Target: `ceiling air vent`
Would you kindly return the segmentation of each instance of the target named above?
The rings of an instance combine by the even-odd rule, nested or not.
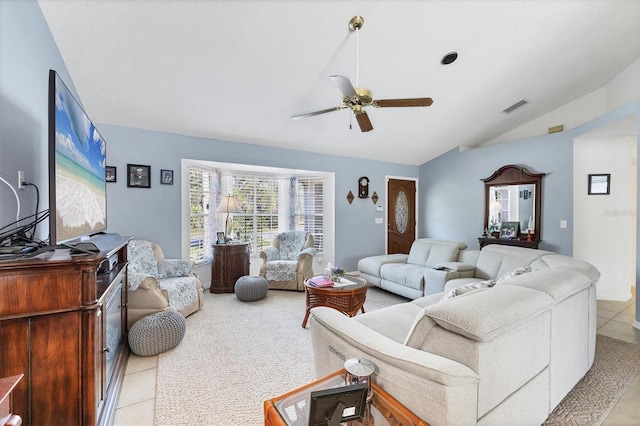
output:
[[[510,113],[516,109],[528,103],[526,100],[521,100],[516,103],[503,110],[502,112],[506,114]]]

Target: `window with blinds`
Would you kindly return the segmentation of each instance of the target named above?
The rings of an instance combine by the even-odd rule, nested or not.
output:
[[[264,175],[257,176],[236,174],[231,176],[225,185],[232,186],[225,191],[234,195],[243,209],[243,213],[235,213],[230,216],[233,232],[232,238],[250,242],[252,253],[256,254],[269,245],[279,232],[290,230],[291,226],[296,230],[303,230],[313,234],[316,248],[322,253],[323,249],[323,215],[324,179],[320,177],[296,177],[295,194],[288,193],[292,190],[289,178]],[[192,261],[199,263],[211,260],[211,244],[216,240],[215,231],[212,227],[212,214],[217,207],[210,204],[214,173],[197,167],[189,167],[190,183],[190,256]],[[293,220],[288,220],[293,214]]]
[[[196,263],[200,263],[206,261],[210,261],[212,257],[211,246],[210,200],[212,176],[210,171],[192,167],[189,170],[190,194],[190,260]]]
[[[297,185],[296,226],[296,230],[303,230],[309,232],[313,235],[315,243],[315,247],[319,252],[323,252],[323,202],[324,198],[323,187],[323,178],[298,178]]]

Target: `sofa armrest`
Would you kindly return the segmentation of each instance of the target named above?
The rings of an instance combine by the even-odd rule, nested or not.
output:
[[[476,271],[474,270],[476,269],[475,265],[472,265],[459,262],[446,262],[444,263],[438,264],[438,267],[442,267],[447,269],[451,271],[460,272]]]
[[[141,287],[147,289],[153,288],[154,287],[158,288],[157,278],[152,275],[140,273],[129,273],[127,279],[128,291],[134,291]]]
[[[375,360],[403,369],[409,370],[412,375],[446,386],[453,386],[478,383],[478,375],[468,367],[460,363],[428,352],[406,346],[391,339],[366,326],[355,319],[347,317],[333,309],[325,307],[316,307],[311,310],[311,334],[316,370],[323,365],[319,361],[325,358],[326,354],[322,353],[326,343],[332,344],[330,340],[347,342],[351,346],[368,354],[376,365],[380,365]],[[342,353],[343,357],[348,358],[354,354]],[[327,331],[333,336],[329,339],[323,339],[328,335]],[[340,352],[334,353],[341,359]]]
[[[373,380],[414,413],[431,424],[475,424],[477,415],[478,388],[479,376],[471,369],[460,363],[422,350],[409,347],[395,341],[362,324],[356,318],[349,318],[331,308],[317,307],[311,310],[311,338],[314,357],[315,375],[321,377],[342,368],[346,359],[359,357],[371,360],[376,366]]]
[[[304,258],[305,257],[309,257],[313,258],[317,253],[317,249],[316,249],[312,247],[308,247],[308,248],[302,250],[298,255],[298,259]]]
[[[458,271],[444,267],[446,269],[429,268],[425,268],[423,275],[424,277],[424,295],[427,295],[444,292],[447,281],[460,277],[460,273]]]

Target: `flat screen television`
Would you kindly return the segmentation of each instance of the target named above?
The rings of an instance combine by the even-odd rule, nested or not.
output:
[[[105,173],[106,153],[105,142],[83,109],[54,70],[49,71],[49,110],[48,146],[49,168],[49,206],[50,246],[70,243],[104,230],[107,226],[106,207],[106,177]]]

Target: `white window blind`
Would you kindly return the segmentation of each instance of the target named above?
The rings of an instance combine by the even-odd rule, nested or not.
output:
[[[298,178],[297,185],[296,226],[296,230],[303,230],[309,232],[313,235],[315,243],[315,247],[319,252],[323,252],[323,245],[324,241],[323,234],[324,225],[323,208],[324,195],[323,188],[323,178]]]
[[[272,240],[279,233],[278,200],[278,180],[270,177],[242,176],[233,176],[233,183],[232,192],[237,198],[244,211],[233,216],[233,237],[246,241],[250,241],[252,252],[259,252],[263,248],[270,245]]]
[[[212,172],[205,170],[191,167],[189,170],[190,194],[190,260],[197,263],[211,260],[211,246],[212,242],[211,235],[210,199],[212,178]]]
[[[269,245],[278,233],[289,230],[289,220],[285,220],[293,215],[293,219],[295,230],[303,230],[313,234],[316,249],[323,251],[323,194],[324,179],[320,177],[296,177],[295,194],[289,194],[289,179],[277,176],[225,174],[229,178],[224,178],[226,188],[224,192],[234,194],[243,212],[230,214],[232,238],[250,242],[251,252],[256,254]],[[190,259],[197,263],[208,261],[212,258],[211,245],[216,239],[212,216],[217,206],[211,206],[211,192],[215,175],[210,171],[196,167],[189,167],[190,183]]]

